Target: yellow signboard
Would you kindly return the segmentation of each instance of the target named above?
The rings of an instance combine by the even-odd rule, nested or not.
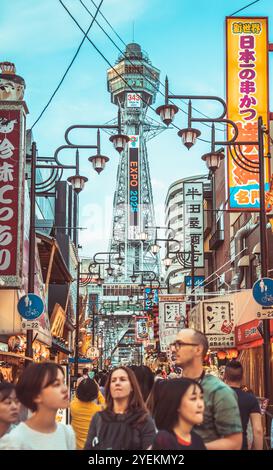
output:
[[[263,122],[267,127],[268,121],[268,26],[267,18],[227,17],[226,26],[227,110],[228,118],[237,124],[239,132],[238,141],[258,141],[258,116],[263,117]],[[258,162],[258,145],[241,145],[242,154],[238,149],[228,149],[228,186],[229,208],[233,210],[247,210],[251,211],[259,209],[259,174],[255,166]],[[265,174],[265,189],[268,189],[269,173],[269,165],[266,165]],[[233,129],[228,130],[228,139],[232,137]],[[267,154],[267,145],[265,149]]]

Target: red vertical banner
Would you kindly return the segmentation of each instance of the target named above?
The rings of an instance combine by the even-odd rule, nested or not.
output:
[[[24,102],[8,102],[0,101],[0,275],[2,287],[9,288],[22,288],[23,237],[24,186],[25,156],[25,116],[26,108]]]

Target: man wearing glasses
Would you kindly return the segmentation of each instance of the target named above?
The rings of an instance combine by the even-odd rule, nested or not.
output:
[[[242,428],[239,409],[236,396],[233,390],[218,378],[211,375],[206,375],[203,366],[203,362],[208,350],[208,342],[206,336],[202,333],[193,329],[183,329],[178,334],[175,342],[171,345],[176,355],[176,365],[183,369],[183,377],[194,379],[201,383],[204,390],[205,410],[203,423],[194,430],[201,436],[206,444],[207,449],[212,450],[240,450],[242,445]]]

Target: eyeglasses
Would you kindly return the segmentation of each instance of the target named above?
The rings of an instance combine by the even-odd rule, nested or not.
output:
[[[199,344],[195,343],[189,343],[179,340],[176,341],[169,346],[172,346],[176,348],[174,349],[178,349],[183,346],[199,346]]]

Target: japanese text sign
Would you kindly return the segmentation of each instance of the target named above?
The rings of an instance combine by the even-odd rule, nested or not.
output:
[[[11,105],[1,102],[0,107],[0,275],[5,287],[21,287],[22,281],[23,226],[24,192],[24,166],[25,126],[24,103]]]
[[[203,182],[192,182],[185,182],[183,186],[184,194],[184,201],[183,208],[184,212],[183,217],[184,222],[183,227],[184,232],[183,234],[184,242],[183,247],[185,267],[191,267],[192,263],[191,256],[191,242],[193,242],[194,248],[194,267],[204,267],[204,258],[203,235],[204,230],[203,223]]]
[[[235,337],[234,332],[235,328],[234,313],[234,307],[233,302],[227,301],[210,301],[206,302],[203,302],[203,317],[204,333],[209,341],[209,346],[213,348],[232,347],[235,345]]]
[[[267,127],[268,121],[268,33],[267,18],[234,18],[228,17],[226,21],[226,47],[227,83],[227,117],[236,123],[239,131],[237,141],[258,141],[258,117],[263,117],[263,122]],[[259,208],[259,173],[247,168],[246,164],[259,161],[258,145],[241,145],[242,155],[239,160],[240,149],[232,147],[228,152],[228,186],[229,208],[235,210],[247,210],[252,211]],[[269,189],[269,166],[267,163],[265,171],[265,189]],[[232,138],[233,128],[228,129],[228,138]]]

